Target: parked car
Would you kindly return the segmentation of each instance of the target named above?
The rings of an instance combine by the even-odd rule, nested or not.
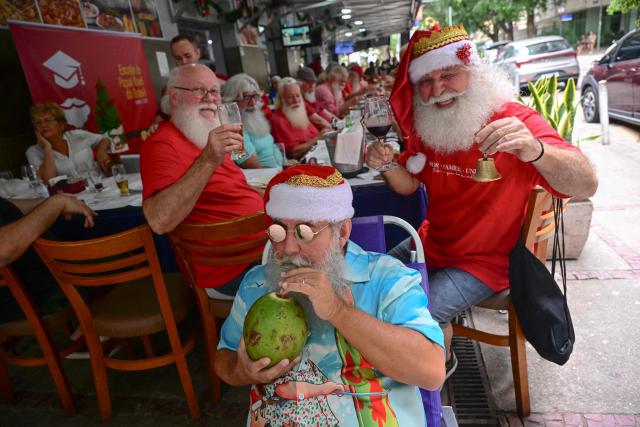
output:
[[[500,56],[502,51],[507,44],[510,43],[510,39],[509,41],[501,41],[485,44],[484,49],[484,57],[486,62],[489,63],[495,62],[498,57]]]
[[[640,30],[636,29],[630,32],[612,44],[605,52],[601,59],[594,62],[584,77],[581,88],[584,119],[590,123],[598,122],[600,116],[598,98],[598,81],[605,80],[607,84],[608,113],[610,117],[633,124],[640,125]]]
[[[543,36],[516,41],[506,44],[495,62],[502,65],[510,73],[517,74],[521,88],[526,88],[528,83],[534,81],[543,76],[557,75],[560,82],[565,82],[571,78],[577,79],[579,75],[579,67],[576,52],[564,38],[559,36]]]

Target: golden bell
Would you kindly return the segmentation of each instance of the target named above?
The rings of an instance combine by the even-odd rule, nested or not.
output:
[[[501,176],[495,166],[494,159],[488,157],[483,152],[483,158],[478,159],[476,172],[473,177],[474,180],[478,182],[490,182],[495,181],[501,179]]]

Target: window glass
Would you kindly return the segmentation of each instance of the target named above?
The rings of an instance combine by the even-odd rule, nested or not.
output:
[[[640,32],[638,32],[627,39],[621,46],[616,55],[616,61],[625,61],[632,60],[640,58]]]

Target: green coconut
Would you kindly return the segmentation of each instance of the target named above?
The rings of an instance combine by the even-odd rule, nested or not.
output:
[[[271,292],[258,299],[250,309],[244,321],[243,334],[246,349],[250,358],[255,361],[268,356],[271,361],[269,368],[284,359],[291,361],[300,354],[305,344],[308,334],[308,326],[305,312],[301,305],[295,300],[289,297],[278,296],[275,292]]]

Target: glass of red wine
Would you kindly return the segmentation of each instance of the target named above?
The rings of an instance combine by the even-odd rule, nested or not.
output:
[[[392,126],[392,111],[385,96],[370,96],[365,99],[363,122],[364,125],[367,129],[376,139],[377,143],[384,143],[384,138]],[[377,170],[382,171],[387,171],[396,167],[398,165],[393,161],[384,164]]]

